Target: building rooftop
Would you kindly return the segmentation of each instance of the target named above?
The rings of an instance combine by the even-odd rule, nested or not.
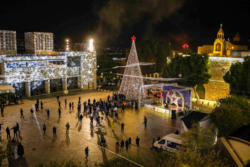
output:
[[[242,126],[229,135],[229,136],[234,137],[250,142],[250,125],[244,125]]]
[[[208,115],[208,114],[195,111],[192,111],[192,112],[180,119],[185,123],[185,124],[188,129],[190,129],[192,127],[192,123],[196,123],[200,121]]]

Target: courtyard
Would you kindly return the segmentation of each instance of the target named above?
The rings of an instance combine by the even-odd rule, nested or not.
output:
[[[100,136],[95,131],[96,122],[94,118],[94,128],[90,128],[90,122],[89,115],[85,115],[81,125],[78,121],[76,104],[78,103],[78,97],[81,97],[81,104],[89,99],[90,99],[92,104],[93,99],[99,100],[100,99],[107,101],[107,96],[113,94],[110,92],[103,92],[95,90],[97,91],[78,91],[70,92],[66,95],[60,94],[54,94],[38,96],[28,99],[24,99],[24,104],[6,106],[4,109],[4,116],[0,117],[0,123],[3,123],[1,133],[2,142],[7,142],[7,136],[5,130],[7,126],[11,129],[18,121],[20,128],[20,134],[18,137],[24,148],[25,153],[23,158],[10,162],[12,166],[35,166],[41,163],[49,161],[51,159],[74,159],[85,163],[85,153],[84,151],[87,146],[89,147],[89,160],[87,163],[88,166],[92,166],[96,163],[106,162],[107,160],[116,156],[126,156],[140,155],[149,166],[154,165],[153,159],[157,153],[151,149],[153,138],[162,137],[168,134],[172,133],[181,128],[181,122],[179,118],[176,120],[171,120],[168,115],[144,109],[144,107],[139,111],[132,108],[126,107],[124,113],[121,113],[121,108],[118,108],[118,119],[115,125],[114,133],[112,132],[111,125],[113,121],[112,116],[106,121],[104,115],[100,114],[103,119],[102,124],[107,128],[107,135],[104,136],[108,145],[103,149],[99,146]],[[116,154],[115,149],[116,142],[126,141],[130,136],[132,140],[132,145],[128,152],[125,150]],[[44,105],[43,104],[44,109],[34,113],[34,118],[30,118],[30,109],[34,107],[37,98],[43,101]],[[61,118],[58,115],[58,104],[56,96],[60,96],[59,100],[60,100],[62,109]],[[57,126],[57,138],[53,139],[52,127]],[[74,111],[70,112],[68,105],[70,102],[74,102],[75,106]],[[140,148],[136,148],[135,140],[137,136],[140,138]],[[147,129],[144,126],[144,115],[146,115],[148,119]],[[68,135],[66,132],[66,124],[68,121],[70,125],[70,129]],[[22,108],[24,112],[24,119],[20,118],[20,109]],[[47,128],[45,136],[43,134],[42,127],[45,124]],[[46,109],[50,109],[50,118],[47,118]],[[121,132],[121,127],[122,121],[125,125],[124,128],[124,132]],[[67,107],[65,108],[64,99],[67,99]],[[13,130],[11,130],[11,137],[13,137]]]

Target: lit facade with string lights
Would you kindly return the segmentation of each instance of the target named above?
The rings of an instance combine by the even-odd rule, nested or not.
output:
[[[244,55],[245,56],[246,56],[250,55],[250,51],[248,49],[247,42],[242,41],[241,37],[240,36],[238,31],[231,41],[229,38],[225,38],[224,32],[221,24],[221,26],[217,34],[217,38],[215,40],[213,45],[205,45],[198,47],[198,54],[208,54],[209,56],[211,77],[208,84],[200,85],[196,87],[198,94],[201,99],[217,101],[221,98],[224,98],[228,96],[230,92],[229,84],[224,81],[223,77],[225,74],[230,68],[232,64],[239,62],[243,62]]]
[[[0,54],[17,54],[16,35],[16,31],[2,30],[0,30]]]
[[[0,78],[0,84],[8,84],[15,88],[16,94],[24,96],[30,96],[38,94],[49,94],[53,92],[63,91],[64,93],[68,93],[68,90],[77,89],[92,89],[96,88],[96,53],[94,49],[93,42],[91,43],[92,49],[84,52],[75,52],[71,51],[63,52],[57,52],[53,51],[53,33],[41,33],[38,42],[32,37],[24,40],[29,42],[25,47],[28,51],[28,53],[34,53],[32,54],[18,54],[14,55],[6,54],[0,54],[0,69],[1,73]],[[30,44],[32,40],[35,44]],[[45,35],[49,38],[44,39]],[[36,49],[38,44],[40,48]],[[33,33],[34,35],[40,33]]]

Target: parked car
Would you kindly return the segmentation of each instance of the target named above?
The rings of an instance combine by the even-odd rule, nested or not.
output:
[[[153,145],[154,148],[158,149],[162,149],[164,151],[172,152],[176,152],[180,150],[184,151],[185,153],[186,151],[186,147],[182,146],[182,140],[180,139],[180,135],[174,134],[170,134],[165,136],[160,140],[156,141]]]

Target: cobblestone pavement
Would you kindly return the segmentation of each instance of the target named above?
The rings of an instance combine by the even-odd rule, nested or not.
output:
[[[114,119],[109,117],[109,120],[103,120],[103,124],[107,127],[107,135],[105,135],[107,146],[106,150],[101,149],[98,145],[101,136],[95,133],[95,129],[90,129],[90,120],[88,116],[84,116],[82,124],[78,123],[76,106],[75,111],[71,112],[69,111],[68,107],[64,108],[65,104],[63,99],[67,99],[67,102],[74,102],[75,106],[78,102],[78,97],[81,96],[81,103],[90,98],[92,102],[94,98],[98,100],[101,98],[106,100],[107,95],[112,93],[93,91],[88,91],[84,92],[79,92],[82,94],[75,94],[65,95],[60,98],[62,109],[61,119],[58,116],[58,104],[56,98],[57,94],[48,95],[41,97],[44,104],[44,109],[50,109],[50,118],[48,119],[44,110],[42,111],[35,112],[35,119],[30,119],[30,110],[36,102],[36,100],[28,99],[24,100],[24,104],[8,106],[4,108],[4,117],[0,117],[0,123],[3,121],[1,138],[6,141],[7,136],[5,130],[7,126],[11,128],[18,122],[20,126],[21,133],[18,139],[23,143],[25,154],[23,159],[15,162],[16,166],[35,166],[40,163],[45,162],[51,159],[60,158],[76,158],[80,161],[85,162],[85,147],[89,146],[89,160],[87,164],[88,166],[92,166],[96,163],[105,162],[110,158],[117,156],[115,153],[115,143],[118,141],[125,140],[131,137],[132,139],[132,148],[128,152],[124,151],[118,155],[141,155],[150,167],[154,164],[152,160],[156,154],[156,151],[150,149],[153,138],[162,137],[170,133],[174,133],[177,128],[180,129],[181,123],[179,119],[175,120],[171,120],[168,115],[144,109],[142,106],[140,111],[130,108],[125,108],[125,113],[120,113],[121,109],[119,108],[119,118],[116,124],[114,134],[111,129],[111,123]],[[57,126],[57,138],[53,139],[52,127]],[[143,119],[144,115],[147,115],[148,119],[148,123],[147,128],[144,128]],[[138,150],[135,146],[135,140],[137,136],[140,138],[140,147]],[[20,107],[24,110],[25,119],[20,119]],[[70,125],[70,129],[67,136],[65,126],[68,121]],[[43,124],[46,124],[47,128],[45,135],[43,135],[42,128]],[[121,132],[121,124],[123,121],[125,125],[124,132]],[[13,137],[13,131],[11,130],[11,137]],[[94,121],[94,128],[95,126],[95,119]]]

